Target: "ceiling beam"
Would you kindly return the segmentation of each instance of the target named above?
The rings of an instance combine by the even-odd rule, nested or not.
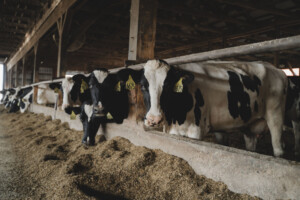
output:
[[[279,9],[273,8],[272,8],[269,6],[261,6],[257,4],[252,4],[240,1],[228,0],[216,0],[221,3],[225,3],[231,5],[236,6],[247,9],[252,10],[258,10],[266,12],[272,14],[284,17],[292,18],[296,18],[293,14]]]
[[[37,23],[34,27],[32,31],[32,32],[26,34],[24,43],[21,46],[17,52],[11,57],[7,63],[7,70],[9,70],[33,47],[36,43],[56,22],[61,16],[64,13],[77,1],[75,0],[70,0],[66,1],[58,0],[54,0],[52,4],[49,9],[45,12],[43,16]]]

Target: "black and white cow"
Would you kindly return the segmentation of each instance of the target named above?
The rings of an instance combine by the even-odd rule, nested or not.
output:
[[[169,134],[181,135],[193,138],[200,139],[209,132],[222,133],[230,132],[236,130],[246,129],[255,134],[262,132],[267,124],[271,133],[273,150],[275,156],[280,156],[284,154],[281,145],[281,139],[284,117],[286,94],[286,90],[288,82],[284,73],[270,64],[262,62],[215,62],[193,63],[171,66],[165,62],[160,60],[149,60],[144,67],[144,73],[141,82],[146,106],[148,111],[144,123],[146,127],[152,127],[159,126],[162,121],[167,121],[168,129]]]
[[[49,84],[42,84],[38,85],[37,98],[37,103],[41,105],[51,104],[55,104],[56,102],[57,97],[58,97],[61,90],[60,91],[61,85],[61,83],[51,83]]]
[[[32,102],[33,95],[33,91],[34,91],[32,86],[31,86],[24,88],[20,91],[22,91],[19,97],[18,96],[19,100],[20,112],[23,113],[27,110],[29,106]]]
[[[19,98],[18,98],[21,94],[22,92],[20,87],[18,87],[11,90],[12,92],[10,96],[9,95],[8,105],[7,103],[6,107],[9,108],[9,113],[15,112],[19,111],[20,107],[19,106]]]
[[[62,109],[64,110],[69,107],[73,107],[75,105],[79,106],[85,101],[89,99],[90,99],[90,92],[88,83],[89,83],[90,76],[86,76],[82,74],[77,74],[70,78],[65,78],[62,82],[61,86],[61,90],[63,94],[63,98]]]
[[[33,87],[32,86],[28,86],[30,87],[23,88],[19,90],[18,91],[14,97],[10,106],[10,108],[9,112],[16,112],[20,110],[22,114],[23,113],[27,110],[28,106],[32,103]]]
[[[3,103],[5,106],[5,108],[9,108],[11,104],[12,100],[12,96],[15,95],[16,91],[17,90],[13,88],[9,88],[11,89],[6,90],[6,92],[3,98]]]
[[[129,69],[124,69],[115,74],[110,74],[108,70],[104,69],[98,69],[91,72],[90,82],[89,82],[91,94],[91,101],[87,101],[83,104],[81,114],[81,119],[83,123],[84,129],[84,136],[82,140],[83,143],[86,143],[88,137],[92,146],[95,142],[95,137],[98,130],[101,124],[105,124],[111,122],[119,124],[123,123],[123,120],[127,118],[129,114],[129,110],[130,104],[135,97],[135,93],[136,85],[139,82],[138,77],[140,77],[135,70]]]

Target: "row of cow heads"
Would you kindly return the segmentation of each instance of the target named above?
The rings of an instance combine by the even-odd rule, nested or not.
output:
[[[191,96],[188,92],[187,86],[194,80],[194,76],[189,72],[172,67],[164,61],[160,60],[149,60],[142,70],[135,70],[128,68],[123,69],[115,73],[111,73],[106,69],[97,69],[87,76],[79,74],[67,79],[62,82],[63,98],[63,103],[62,108],[67,112],[71,112],[70,106],[78,100],[82,103],[90,98],[93,105],[93,115],[99,117],[106,116],[107,113],[111,114],[115,121],[121,123],[128,115],[129,104],[136,104],[138,100],[137,93],[141,91],[143,98],[143,103],[146,107],[145,118],[144,122],[146,126],[151,127],[159,126],[164,119],[170,124],[174,120],[182,124],[181,113],[190,109],[190,104],[185,104],[186,100],[193,101]],[[77,108],[77,114],[80,110]]]

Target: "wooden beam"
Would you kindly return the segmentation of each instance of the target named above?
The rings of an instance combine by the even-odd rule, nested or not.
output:
[[[26,57],[25,55],[22,59],[22,86],[26,85],[25,84],[25,61]]]
[[[70,0],[66,1],[58,0],[54,0],[51,6],[45,13],[43,16],[34,27],[32,32],[26,34],[24,43],[23,43],[19,49],[11,58],[8,62],[7,65],[7,70],[8,70],[26,54],[34,45],[53,25],[62,15],[64,13],[78,0]]]
[[[279,9],[267,7],[265,6],[260,6],[257,4],[252,4],[244,2],[231,0],[217,0],[218,2],[236,6],[247,9],[253,10],[257,10],[264,11],[264,12],[276,15],[291,18],[293,18],[298,19],[291,13],[289,13],[285,11]]]
[[[37,70],[38,72],[37,67],[37,55],[38,45],[39,43],[37,42],[34,46],[34,58],[33,73],[33,81],[31,82],[35,83],[38,82],[38,75]]]
[[[137,60],[145,60],[154,58],[155,39],[156,37],[156,27],[157,17],[156,19],[157,11],[157,7],[158,1],[156,0],[140,0],[139,18],[138,33],[137,54]]]
[[[234,34],[230,34],[226,35],[223,37],[209,38],[202,38],[204,39],[200,42],[195,42],[191,44],[186,45],[174,48],[159,52],[157,54],[161,55],[159,56],[170,54],[177,52],[183,51],[190,50],[193,48],[197,48],[202,47],[206,45],[208,45],[208,43],[222,42],[223,40],[224,37],[226,38],[227,41],[232,40],[243,38],[254,35],[254,34],[258,34],[270,31],[275,29],[276,28],[272,25],[271,25],[253,30],[250,30],[243,33]],[[300,20],[294,20],[296,21],[282,22],[278,23],[277,25],[280,29],[281,27],[294,26],[300,24]]]
[[[136,60],[137,56],[137,48],[138,34],[138,30],[139,12],[139,6],[140,0],[131,0],[130,20],[130,24],[129,41],[128,56],[128,60]]]

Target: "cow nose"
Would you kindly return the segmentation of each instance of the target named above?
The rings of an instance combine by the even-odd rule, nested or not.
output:
[[[149,115],[146,117],[145,124],[147,126],[155,126],[159,124],[162,120],[162,116],[160,115],[157,116],[153,115]]]
[[[105,116],[104,111],[104,107],[103,109],[102,105],[96,105],[98,106],[93,106],[93,112],[94,116],[99,116],[97,117]]]

